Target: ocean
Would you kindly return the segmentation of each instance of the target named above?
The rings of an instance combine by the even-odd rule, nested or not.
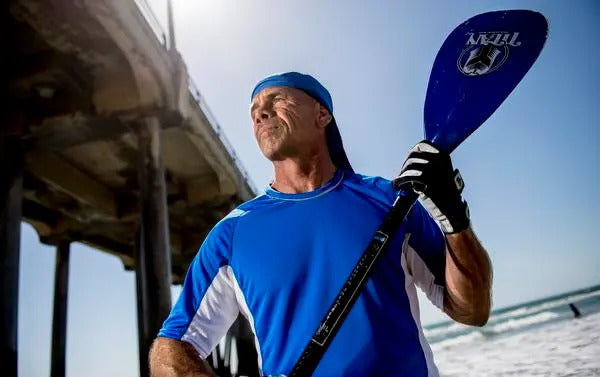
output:
[[[492,377],[517,376],[583,376],[600,376],[600,286],[588,288],[493,311],[487,324],[481,328],[465,326],[451,321],[425,326],[424,332],[432,348],[441,377],[488,376]],[[573,304],[582,315],[576,318],[569,304]]]

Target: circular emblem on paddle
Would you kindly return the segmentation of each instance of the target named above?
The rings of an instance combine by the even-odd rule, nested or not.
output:
[[[464,48],[457,61],[457,67],[464,75],[471,76],[481,76],[492,72],[499,68],[507,59],[509,55],[509,46],[516,47],[522,44],[518,40],[519,32],[479,32],[477,33],[467,33],[467,41]]]

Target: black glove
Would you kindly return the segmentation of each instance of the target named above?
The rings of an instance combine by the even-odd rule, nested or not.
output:
[[[464,187],[464,183],[458,170],[453,169],[449,154],[440,151],[432,144],[425,140],[413,146],[403,166],[399,175],[393,182],[395,189],[412,190],[419,194],[425,206],[429,212],[441,225],[445,233],[458,233],[468,228],[470,224],[468,206],[461,196]]]

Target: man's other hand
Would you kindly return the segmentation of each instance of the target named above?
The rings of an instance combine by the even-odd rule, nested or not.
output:
[[[461,194],[464,187],[464,183],[458,170],[453,169],[452,163],[449,154],[440,151],[429,141],[423,140],[413,147],[404,163],[399,175],[393,182],[395,189],[412,190],[419,194],[425,206],[430,213],[441,225],[445,233],[449,234],[461,232],[469,227],[470,223],[467,203],[462,199]]]

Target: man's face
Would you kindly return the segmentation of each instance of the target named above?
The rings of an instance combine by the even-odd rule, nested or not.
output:
[[[328,113],[317,101],[301,90],[287,87],[270,87],[259,92],[254,98],[250,109],[255,137],[262,152],[271,162],[300,156],[302,154],[310,153],[311,148],[324,140],[324,130],[331,117]]]

